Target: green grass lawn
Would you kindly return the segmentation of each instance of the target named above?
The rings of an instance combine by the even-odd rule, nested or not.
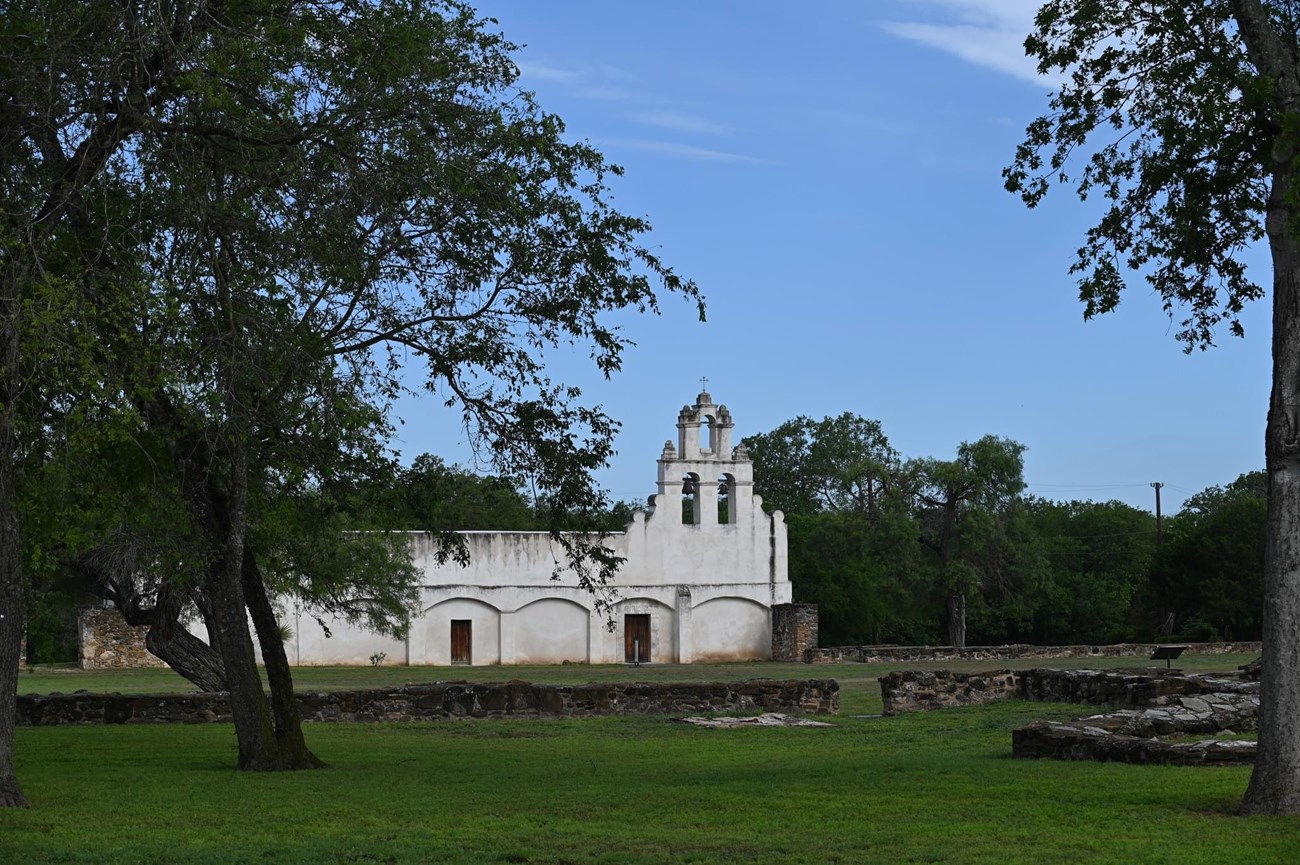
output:
[[[831,729],[698,729],[653,716],[572,720],[451,721],[400,725],[310,725],[308,742],[332,767],[316,772],[249,776],[233,771],[234,735],[230,725],[24,728],[18,731],[16,760],[32,810],[0,813],[0,863],[453,863],[868,862],[895,863],[1170,863],[1174,865],[1293,863],[1300,848],[1300,819],[1236,817],[1248,768],[1158,767],[1014,760],[1010,756],[1010,730],[1034,718],[1076,718],[1081,706],[1005,703],[882,719],[850,717],[880,709],[875,678],[889,667],[758,664],[708,667],[611,667],[298,670],[300,687],[351,687],[456,678],[570,681],[835,676],[845,685],[845,712]],[[39,672],[23,676],[23,690],[170,690],[163,675]],[[1246,659],[1220,658],[1206,667],[1228,670]]]

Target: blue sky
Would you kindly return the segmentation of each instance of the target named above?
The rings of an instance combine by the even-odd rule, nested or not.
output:
[[[1172,513],[1185,496],[1261,466],[1269,371],[1268,308],[1248,310],[1244,341],[1224,333],[1212,351],[1184,355],[1157,298],[1139,281],[1115,313],[1085,323],[1068,266],[1096,209],[1059,188],[1034,212],[1002,189],[1001,174],[1029,121],[1044,111],[1051,82],[1039,79],[1020,49],[1037,4],[1020,0],[872,0],[793,4],[752,0],[634,3],[587,0],[481,0],[476,7],[517,44],[522,87],[534,91],[541,105],[627,170],[613,187],[615,205],[654,223],[648,242],[673,268],[697,281],[708,301],[708,322],[698,323],[690,305],[667,298],[661,316],[620,319],[633,341],[623,372],[607,383],[580,355],[549,358],[556,377],[576,385],[624,424],[613,463],[600,479],[616,498],[641,500],[654,489],[655,460],[683,404],[692,401],[706,375],[710,393],[732,410],[739,436],[764,432],[799,414],[816,418],[848,411],[878,420],[903,456],[951,457],[959,443],[992,433],[1025,443],[1028,492],[1051,498],[1117,499],[1151,509],[1150,481],[1163,481],[1165,509]],[[465,438],[432,400],[403,403],[399,446],[408,457],[426,450],[468,464]],[[1268,283],[1265,250],[1254,251],[1255,278]]]

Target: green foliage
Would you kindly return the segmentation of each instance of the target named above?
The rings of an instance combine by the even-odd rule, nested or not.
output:
[[[827,417],[820,421],[801,416],[783,424],[771,432],[747,437],[743,441],[755,466],[755,493],[762,496],[767,509],[793,514],[809,514],[825,511],[855,511],[874,514],[896,487],[899,457],[886,438],[879,422],[845,413],[835,418]]]
[[[1259,639],[1267,477],[1255,471],[1222,488],[1213,486],[1189,498],[1182,513],[1167,520],[1164,547],[1157,548],[1154,515],[1119,502],[1057,502],[1022,496],[1023,445],[993,436],[962,444],[953,460],[915,459],[903,462],[888,447],[877,423],[846,415],[816,423],[802,417],[752,438],[757,487],[770,469],[777,477],[765,487],[777,501],[805,509],[788,511],[789,565],[795,600],[819,605],[821,645],[937,643],[949,637],[955,611],[970,630],[966,643],[1098,644],[1153,640],[1166,615],[1174,612],[1181,640]],[[867,478],[879,483],[871,496],[850,494],[866,490]],[[871,467],[861,472],[827,467]]]
[[[1047,562],[1050,577],[1037,600],[1030,640],[1037,643],[1089,644],[1149,639],[1158,622],[1142,608],[1155,549],[1155,520],[1152,514],[1119,502],[1055,502],[1034,498],[1027,502],[1029,524]]]
[[[658,291],[680,294],[704,309],[695,285],[677,276],[641,240],[650,224],[612,208],[607,182],[621,171],[518,88],[512,45],[470,7],[456,2],[78,4],[17,0],[2,15],[0,143],[0,346],[0,508],[15,513],[14,468],[29,469],[27,503],[46,496],[43,476],[56,476],[59,509],[87,519],[45,521],[25,550],[39,567],[105,565],[94,581],[157,610],[193,599],[216,634],[239,727],[241,765],[286,765],[260,743],[273,728],[283,752],[304,756],[266,589],[373,626],[400,629],[415,597],[407,546],[387,533],[346,534],[350,492],[394,474],[390,414],[397,398],[413,389],[446,404],[510,491],[527,485],[548,503],[542,525],[554,531],[582,585],[599,591],[620,562],[590,536],[557,534],[574,523],[596,529],[607,510],[591,474],[607,462],[618,423],[544,370],[545,352],[579,346],[606,377],[618,371],[627,341],[608,313],[658,311]],[[256,680],[242,597],[257,627],[271,675],[273,726]],[[18,622],[17,549],[0,549],[4,622]],[[130,451],[120,467],[86,438],[89,430]],[[8,736],[0,746],[0,775],[7,775]]]
[[[1250,814],[1300,814],[1300,767],[1289,730],[1300,710],[1300,685],[1289,664],[1300,646],[1295,624],[1300,605],[1294,554],[1300,522],[1296,392],[1300,391],[1300,316],[1296,296],[1300,286],[1300,8],[1291,0],[1201,0],[1197,2],[1052,0],[1042,7],[1024,47],[1044,73],[1064,78],[1045,115],[1032,122],[1005,175],[1007,189],[1034,207],[1053,184],[1074,185],[1081,199],[1098,190],[1107,202],[1101,218],[1087,233],[1074,264],[1087,316],[1114,309],[1129,279],[1142,275],[1171,313],[1176,306],[1187,313],[1176,336],[1188,350],[1210,346],[1220,325],[1242,336],[1241,309],[1266,293],[1247,273],[1243,251],[1267,237],[1272,266],[1272,370],[1264,449],[1274,508],[1266,532],[1264,624],[1269,643],[1264,654],[1262,679],[1273,683],[1260,711],[1260,749],[1244,806]],[[1234,605],[1227,597],[1248,575],[1222,573],[1202,594],[1214,597],[1212,617],[1239,630],[1250,630],[1254,601]],[[1218,632],[1209,619],[1198,615],[1197,634]]]
[[[459,497],[464,514],[439,512],[445,505],[411,502],[437,528],[535,525],[513,492],[526,483],[549,503],[540,526],[596,525],[606,512],[589,474],[608,459],[615,422],[545,375],[540,354],[551,345],[587,344],[597,369],[616,372],[627,339],[603,316],[612,309],[657,310],[656,285],[698,301],[699,294],[638,241],[650,225],[608,206],[606,180],[620,172],[587,143],[566,140],[562,123],[517,88],[512,46],[466,5],[434,3],[329,5],[286,16],[257,3],[218,10],[195,4],[168,11],[187,38],[168,37],[167,20],[146,17],[125,30],[139,33],[140,43],[118,40],[119,11],[87,14],[75,40],[62,42],[44,85],[23,88],[14,99],[44,117],[51,98],[67,109],[67,138],[94,133],[103,67],[81,64],[101,23],[113,33],[102,54],[147,52],[155,39],[170,65],[139,87],[158,89],[118,131],[115,154],[71,202],[78,218],[57,222],[42,269],[79,290],[60,295],[77,313],[45,317],[50,345],[69,341],[58,321],[78,321],[88,368],[78,397],[152,446],[150,483],[179,491],[183,470],[195,476],[184,499],[193,512],[195,482],[219,500],[246,494],[251,544],[276,585],[330,605],[373,595],[381,579],[344,598],[346,573],[388,574],[388,596],[404,577],[402,562],[380,543],[336,540],[343,521],[340,492],[394,474],[386,451],[392,400],[414,381],[457,412],[503,481],[480,485],[481,502]],[[50,152],[20,126],[14,152],[40,189]],[[615,563],[575,540],[570,549],[585,578],[600,583]],[[22,3],[7,20],[47,39],[43,5]],[[56,408],[68,403],[68,382],[34,375]],[[61,414],[64,425],[90,422],[74,409]],[[391,616],[401,607],[385,602],[375,614]]]
[[[1097,194],[1105,201],[1103,215],[1088,232],[1073,265],[1087,318],[1116,308],[1130,273],[1141,274],[1172,314],[1176,305],[1187,310],[1176,337],[1189,349],[1210,346],[1220,325],[1241,336],[1240,313],[1245,303],[1262,297],[1265,291],[1248,277],[1240,252],[1264,236],[1263,214],[1270,187],[1270,152],[1284,125],[1274,102],[1272,84],[1252,67],[1234,19],[1234,4],[1225,0],[1139,2],[1135,0],[1051,0],[1043,5],[1024,47],[1044,74],[1064,73],[1064,81],[1049,101],[1049,112],[1031,123],[1010,167],[1004,171],[1007,189],[1035,207],[1054,184],[1074,186],[1081,200]],[[1294,41],[1294,11],[1290,3],[1268,3],[1267,7]]]
[[[376,508],[383,516],[386,527],[428,531],[473,530],[536,530],[543,527],[527,498],[517,489],[501,478],[479,475],[458,466],[447,466],[439,457],[423,453],[415,459],[410,467],[400,472],[393,486],[379,490]]]
[[[1268,512],[1265,472],[1259,471],[1243,475],[1226,487],[1211,487],[1188,499],[1182,511],[1170,520],[1163,543],[1157,552],[1151,573],[1152,604],[1162,611],[1174,614],[1176,635],[1187,640],[1204,639],[1253,640],[1261,637],[1264,598],[1263,581]]]
[[[754,462],[755,492],[762,496],[765,508],[784,510],[789,525],[790,573],[796,601],[820,605],[820,641],[825,645],[883,642],[933,642],[934,628],[917,596],[919,575],[917,525],[911,514],[911,481],[878,422],[846,413],[816,422],[803,416],[784,423],[772,432],[748,437],[743,441]]]
[[[870,522],[855,513],[794,514],[788,517],[789,567],[796,602],[819,605],[819,639],[822,645],[853,645],[882,643],[931,644],[938,642],[938,633],[919,566],[914,522],[904,519],[883,524]]]
[[[954,460],[918,459],[905,462],[889,444],[879,423],[847,413],[817,421],[801,416],[772,431],[744,439],[754,462],[756,492],[763,496],[765,506],[785,510],[790,527],[790,570],[796,600],[819,604],[822,616],[820,639],[824,645],[882,642],[934,642],[955,619],[964,630],[967,604],[971,605],[975,632],[983,639],[1000,642],[1029,632],[1033,612],[1027,599],[1042,580],[1044,562],[1028,536],[1019,495],[1023,487],[1023,446],[991,435],[960,446]]]
[[[55,590],[33,591],[27,610],[27,664],[44,664],[70,662],[79,660],[80,636],[77,629],[79,606],[75,597],[65,592]]]
[[[911,461],[905,469],[915,485],[916,511],[922,543],[931,555],[930,567],[945,596],[945,637],[951,645],[966,645],[968,608],[972,608],[977,638],[1001,643],[1023,629],[1030,614],[1021,599],[1040,575],[1041,561],[1032,545],[1024,544],[1023,504],[1019,496],[1023,488],[1023,444],[990,435],[959,446],[955,460],[920,459]]]

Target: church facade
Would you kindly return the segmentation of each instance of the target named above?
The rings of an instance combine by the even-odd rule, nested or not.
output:
[[[734,445],[730,411],[703,392],[677,416],[677,442],[667,441],[658,460],[657,491],[622,532],[610,535],[604,543],[625,560],[612,583],[617,597],[609,610],[597,610],[594,598],[570,574],[551,579],[564,553],[545,532],[466,532],[469,566],[437,562],[435,541],[420,533],[411,534],[414,561],[422,573],[420,609],[403,640],[381,636],[342,621],[326,621],[328,632],[306,611],[286,610],[284,618],[293,634],[286,645],[292,664],[367,664],[449,665],[654,662],[683,663],[772,658],[773,608],[791,602],[785,523],[781,513],[766,514],[753,490],[753,467],[743,445]]]

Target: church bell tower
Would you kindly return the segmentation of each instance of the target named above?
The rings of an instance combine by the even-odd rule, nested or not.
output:
[[[732,447],[734,423],[726,405],[716,405],[706,389],[697,395],[694,405],[683,405],[677,420],[677,443],[666,441],[658,464],[656,507],[681,510],[684,496],[692,502],[691,509],[683,511],[683,522],[700,527],[728,524],[736,525],[752,519],[753,473],[752,463],[743,444]],[[720,501],[726,501],[726,509],[719,507]]]

